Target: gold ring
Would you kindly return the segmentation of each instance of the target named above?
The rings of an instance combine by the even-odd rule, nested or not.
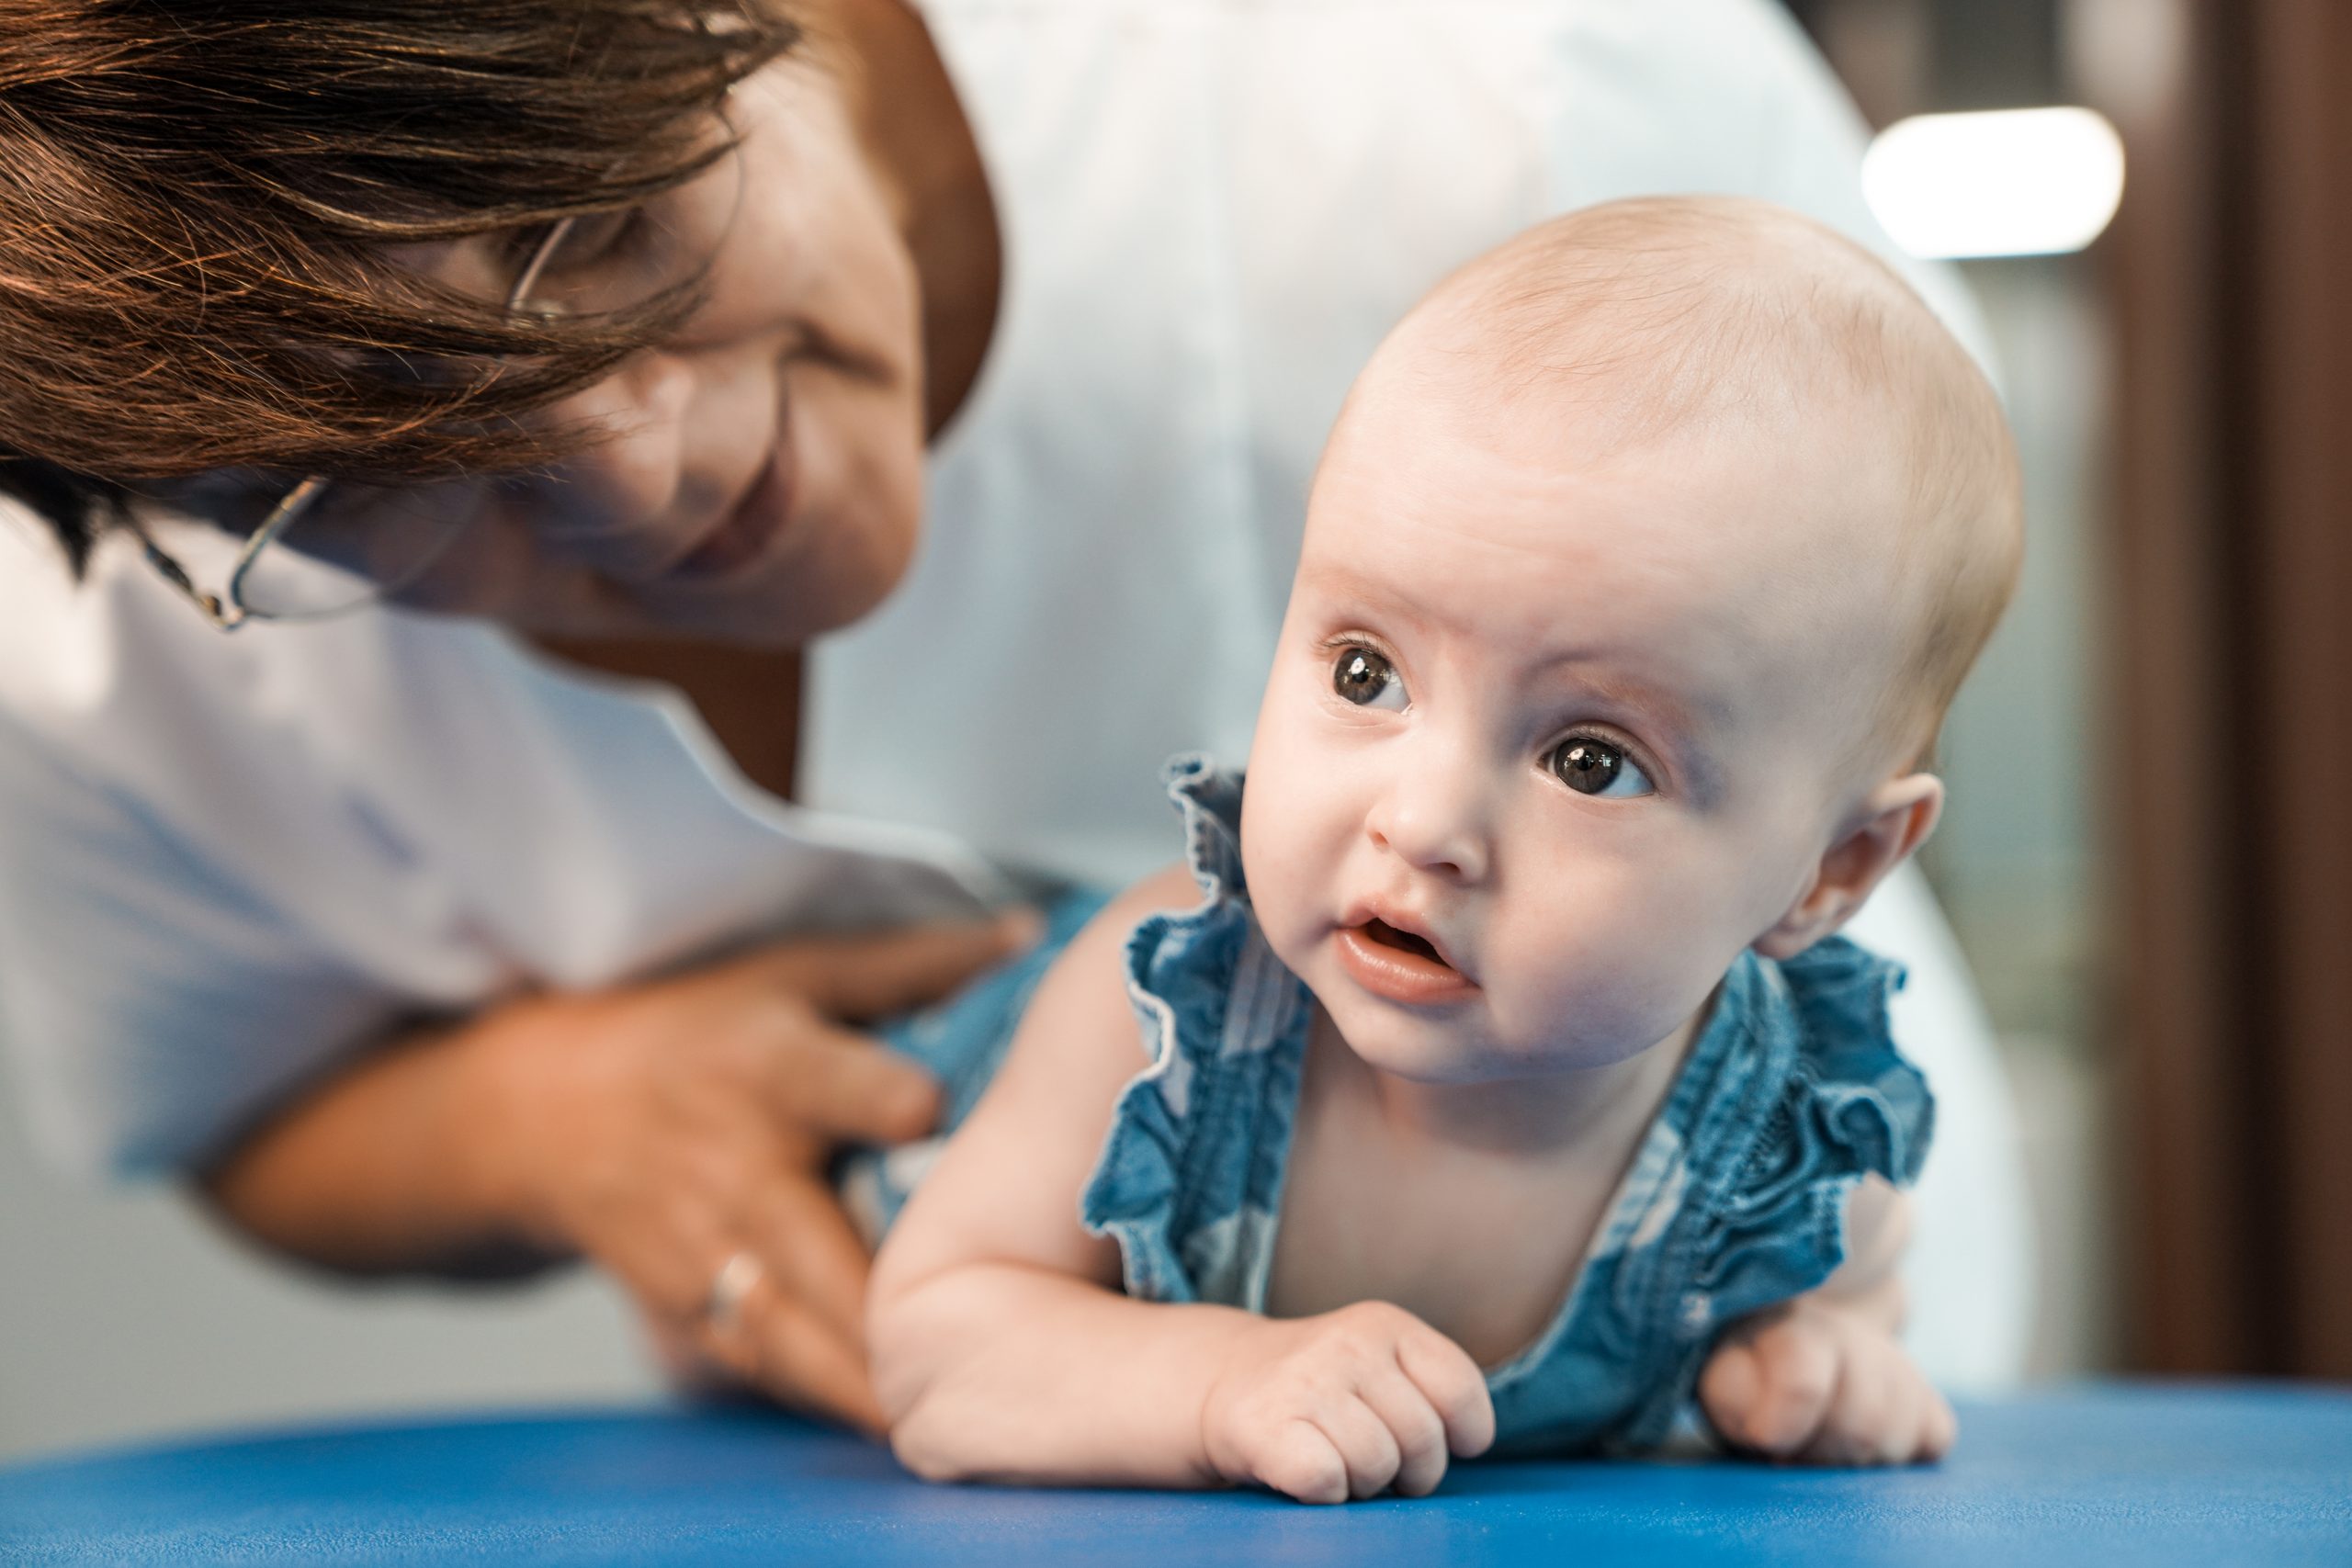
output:
[[[760,1282],[765,1270],[756,1257],[748,1251],[737,1251],[726,1258],[712,1279],[705,1307],[705,1316],[711,1332],[722,1338],[732,1338],[741,1327],[741,1309],[744,1302]]]

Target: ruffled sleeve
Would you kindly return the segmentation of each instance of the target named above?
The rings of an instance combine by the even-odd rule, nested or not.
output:
[[[1917,1179],[1933,1132],[1933,1100],[1922,1073],[1901,1055],[1892,1037],[1889,1001],[1902,983],[1901,967],[1835,936],[1783,964],[1754,960],[1764,994],[1751,1014],[1752,1045],[1780,1070],[1758,1075],[1750,1100],[1752,1137],[1741,1156],[1717,1167],[1727,1174],[1701,1204],[1693,1298],[1681,1304],[1686,1328],[1719,1329],[1737,1318],[1814,1289],[1826,1280],[1846,1258],[1844,1215],[1848,1197],[1865,1175],[1875,1174],[1898,1186]]]
[[[1303,988],[1267,948],[1248,905],[1239,853],[1240,774],[1214,769],[1204,758],[1182,757],[1168,764],[1168,793],[1183,818],[1187,859],[1203,891],[1203,903],[1186,911],[1155,913],[1139,922],[1124,950],[1125,976],[1149,1065],[1121,1092],[1101,1157],[1080,1201],[1085,1228],[1120,1243],[1125,1292],[1139,1299],[1260,1306],[1308,1014]]]
[[[1891,1034],[1889,998],[1903,981],[1900,967],[1838,937],[1781,964],[1744,953],[1731,969],[1654,1132],[1659,1187],[1679,1204],[1669,1220],[1648,1224],[1609,1258],[1611,1321],[1601,1337],[1616,1348],[1612,1361],[1651,1370],[1621,1414],[1608,1422],[1600,1446],[1614,1451],[1647,1451],[1666,1440],[1692,1399],[1704,1359],[1722,1331],[1744,1316],[1797,1297],[1825,1282],[1846,1258],[1845,1210],[1849,1195],[1867,1174],[1905,1185],[1917,1178],[1932,1133],[1933,1103],[1923,1075],[1899,1053]]]

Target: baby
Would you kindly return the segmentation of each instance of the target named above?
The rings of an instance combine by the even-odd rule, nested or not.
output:
[[[1905,1198],[1930,1133],[1927,1087],[1887,1036],[1892,967],[1832,934],[1935,825],[1942,786],[1921,768],[1949,700],[2007,601],[2020,553],[2017,468],[1992,389],[1917,298],[1874,258],[1800,217],[1748,201],[1656,198],[1589,209],[1537,228],[1453,276],[1396,328],[1356,383],[1325,455],[1243,787],[1198,761],[1170,769],[1190,859],[1109,902],[1051,961],[995,1077],[908,1202],[877,1261],[868,1317],[876,1378],[900,1458],[926,1477],[1182,1486],[1258,1483],[1309,1502],[1431,1491],[1453,1455],[1653,1448],[1691,1404],[1736,1450],[1838,1465],[1933,1460],[1953,1440],[1953,1416],[1898,1344]]]

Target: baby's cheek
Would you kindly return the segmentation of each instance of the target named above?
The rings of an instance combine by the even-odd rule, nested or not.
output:
[[[1261,795],[1253,778],[1245,804],[1242,852],[1244,872],[1257,921],[1278,953],[1292,962],[1290,950],[1311,919],[1309,908],[1318,889],[1328,895],[1335,869],[1325,833],[1317,834],[1312,814],[1284,808],[1283,797],[1271,789]]]
[[[1741,945],[1716,930],[1708,909],[1676,897],[1656,878],[1631,874],[1610,885],[1591,880],[1530,918],[1510,921],[1513,968],[1534,978],[1523,1008],[1525,1028],[1551,1032],[1573,1060],[1588,1066],[1619,1059],[1647,1048],[1674,1032],[1702,1006]]]

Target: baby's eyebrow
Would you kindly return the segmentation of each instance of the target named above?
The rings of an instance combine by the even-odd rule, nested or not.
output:
[[[1431,616],[1408,594],[1401,593],[1392,585],[1338,562],[1317,561],[1312,566],[1311,580],[1317,592],[1351,613],[1363,613],[1378,618],[1398,620],[1417,630],[1428,628]]]
[[[1568,655],[1551,661],[1544,668],[1567,671],[1578,685],[1612,705],[1652,714],[1685,736],[1694,736],[1704,728],[1704,716],[1700,707],[1669,688],[1600,665],[1582,656]]]
[[[1642,714],[1656,721],[1667,732],[1661,737],[1671,761],[1694,776],[1692,784],[1702,795],[1711,795],[1720,781],[1720,770],[1705,737],[1719,730],[1728,713],[1727,705],[1704,694],[1694,699],[1663,683],[1646,681],[1585,652],[1568,652],[1540,661],[1531,668],[1531,674],[1562,673],[1584,693],[1619,709]]]

